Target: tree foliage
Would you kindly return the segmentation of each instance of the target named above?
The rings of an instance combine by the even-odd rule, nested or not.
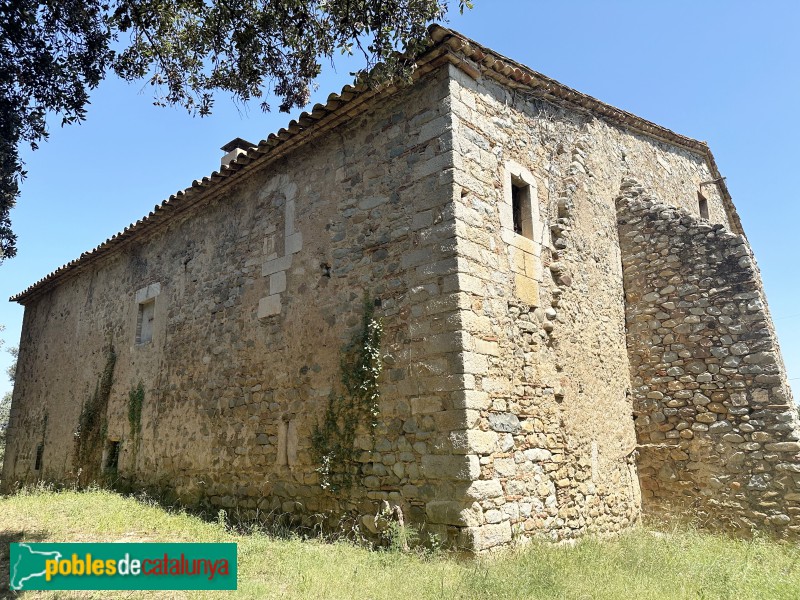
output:
[[[28,142],[34,150],[40,141],[47,137],[46,117],[50,111],[60,116],[64,125],[84,119],[90,90],[102,79],[112,59],[110,45],[111,35],[101,3],[96,0],[50,0],[40,3],[29,0],[0,0],[0,260],[16,255],[16,237],[12,231],[9,213],[19,193],[19,181],[24,175],[18,149],[20,142]]]
[[[3,460],[5,452],[7,433],[10,417],[10,412],[12,395],[11,392],[6,392],[0,399],[0,473],[2,470]]]
[[[308,102],[310,85],[320,72],[322,59],[331,59],[338,53],[362,52],[365,62],[361,76],[380,63],[379,76],[386,78],[405,72],[411,67],[397,50],[412,55],[424,46],[427,25],[446,16],[448,0],[44,0],[0,0],[0,260],[14,256],[17,248],[8,213],[19,195],[19,182],[25,175],[18,150],[21,143],[28,143],[34,148],[47,137],[47,114],[59,115],[62,125],[84,120],[90,92],[110,71],[129,81],[146,79],[153,86],[156,105],[180,105],[194,114],[205,115],[212,110],[215,91],[229,92],[237,101],[259,100],[263,110],[271,110],[264,93],[272,93],[279,101],[279,109],[287,112]],[[472,5],[468,0],[459,0],[460,10]]]
[[[15,381],[17,363],[18,353],[18,347],[9,347],[6,351],[11,354],[14,360],[7,368],[6,371],[8,378],[13,384]]]
[[[11,390],[0,396],[0,472],[2,468],[3,461],[5,450],[8,425],[9,424],[12,395]],[[14,357],[13,363],[8,367],[7,372],[9,379],[13,382],[16,369],[17,357],[17,347],[12,347],[6,350]],[[5,326],[0,323],[0,334],[5,330]],[[4,344],[4,340],[0,337],[0,349]]]

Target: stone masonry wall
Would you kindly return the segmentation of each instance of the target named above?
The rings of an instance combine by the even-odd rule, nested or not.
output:
[[[121,444],[118,478],[133,487],[157,490],[185,504],[227,509],[243,515],[289,514],[295,523],[314,524],[316,514],[345,519],[375,533],[383,511],[402,511],[405,520],[451,544],[486,550],[523,535],[567,539],[589,532],[619,532],[641,515],[622,269],[615,202],[621,179],[633,175],[685,210],[697,213],[696,189],[712,177],[704,157],[608,123],[475,72],[447,64],[413,85],[353,113],[346,122],[265,168],[255,169],[200,205],[27,302],[3,482],[73,481],[79,468],[73,451],[80,411],[97,386],[112,345],[117,356],[103,433],[106,442]],[[311,438],[331,396],[340,392],[339,358],[360,325],[365,294],[384,323],[380,416],[374,435],[362,427],[357,438],[359,468],[353,489],[337,493],[323,491],[312,455]],[[528,196],[522,234],[513,230],[512,187],[525,184]],[[706,189],[710,218],[722,228],[732,222],[714,186]],[[130,403],[140,383],[144,391],[140,432],[130,420]],[[792,476],[779,460],[761,500]],[[144,305],[152,307],[152,340],[138,343]],[[776,443],[788,425],[779,419],[772,423]],[[34,470],[38,446],[42,445],[42,469]],[[795,514],[768,510],[772,519]]]
[[[477,548],[486,548],[519,537],[541,535],[556,539],[572,538],[588,532],[617,532],[638,520],[640,510],[639,489],[634,462],[635,440],[625,337],[623,291],[614,202],[623,175],[637,172],[670,197],[686,198],[712,176],[702,157],[610,125],[595,117],[555,105],[523,89],[511,89],[487,76],[472,77],[451,67],[458,246],[462,260],[460,286],[467,296],[463,301],[465,353],[476,379],[471,397],[470,444],[480,463],[480,479],[470,487],[465,502],[474,502],[465,525]],[[509,229],[511,182],[528,184],[534,202],[530,240]],[[708,191],[710,214],[719,223],[729,222],[721,200],[713,188]],[[697,212],[697,202],[684,204]]]
[[[27,303],[3,482],[73,481],[79,466],[73,462],[73,442],[82,405],[95,389],[111,344],[118,355],[107,412],[105,438],[120,442],[119,477],[133,487],[152,489],[188,505],[219,507],[243,515],[288,514],[309,525],[313,514],[345,517],[372,531],[381,508],[400,506],[407,523],[427,524],[426,531],[452,543],[459,532],[448,517],[446,500],[458,495],[479,470],[476,458],[451,440],[449,430],[465,428],[453,402],[463,401],[466,376],[461,358],[456,225],[452,200],[452,147],[448,73],[446,67],[356,115],[339,127],[266,168],[250,173],[217,197],[55,287]],[[360,468],[353,489],[334,494],[322,491],[311,451],[312,429],[320,421],[330,396],[340,391],[339,363],[343,348],[360,328],[364,295],[377,303],[375,314],[384,324],[381,414],[374,438],[363,428],[358,437]],[[136,344],[137,307],[155,301],[152,342]],[[141,382],[145,391],[139,434],[129,422],[129,396]],[[43,443],[42,470],[35,471],[36,448]]]
[[[737,530],[746,534],[755,529],[771,531],[779,537],[795,537],[800,531],[800,428],[756,264],[745,237],[652,199],[631,179],[624,181],[617,205],[626,301],[627,341],[631,364],[638,447],[638,467],[645,512],[693,515],[703,526]]]

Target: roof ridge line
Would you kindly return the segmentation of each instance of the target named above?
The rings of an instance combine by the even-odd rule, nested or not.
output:
[[[59,267],[8,300],[22,303],[48,289],[58,280],[81,271],[83,267],[103,257],[112,250],[123,246],[171,215],[185,213],[200,201],[216,197],[243,169],[253,172],[270,164],[306,141],[313,134],[317,135],[339,124],[352,109],[380,95],[392,94],[399,88],[393,83],[373,89],[363,82],[345,85],[339,93],[330,93],[325,104],[317,103],[308,111],[304,111],[284,128],[272,133],[232,161],[200,179],[193,180],[190,186],[171,195],[146,215],[75,259]],[[538,90],[546,102],[554,95],[569,105],[661,141],[676,144],[705,157],[715,178],[721,176],[709,147],[706,143],[683,135],[573,89],[442,25],[433,24],[427,29],[432,44],[416,58],[415,80],[421,77],[441,64],[435,59],[442,58],[465,71],[470,67],[459,63],[453,53],[460,53],[493,78]],[[734,225],[744,235],[739,218],[725,183],[721,181],[720,187],[724,202]]]

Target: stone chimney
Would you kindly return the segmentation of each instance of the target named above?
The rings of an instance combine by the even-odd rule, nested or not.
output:
[[[243,154],[256,145],[249,142],[241,138],[237,137],[221,147],[221,148],[225,153],[221,160],[221,166],[225,166],[237,159],[240,154]]]

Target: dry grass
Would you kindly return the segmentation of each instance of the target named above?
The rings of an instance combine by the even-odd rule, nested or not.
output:
[[[0,584],[7,590],[9,541],[178,541],[239,543],[239,592],[100,592],[24,593],[22,598],[132,598],[145,597],[178,598],[224,596],[291,599],[362,598],[394,598],[589,599],[792,599],[800,599],[800,549],[795,545],[780,545],[765,540],[739,541],[685,529],[658,534],[640,529],[611,540],[588,539],[571,546],[536,544],[469,562],[442,553],[423,555],[390,551],[373,551],[346,543],[326,543],[321,540],[282,539],[257,532],[241,534],[179,511],[168,511],[150,502],[127,498],[107,491],[59,492],[40,490],[0,498]]]

